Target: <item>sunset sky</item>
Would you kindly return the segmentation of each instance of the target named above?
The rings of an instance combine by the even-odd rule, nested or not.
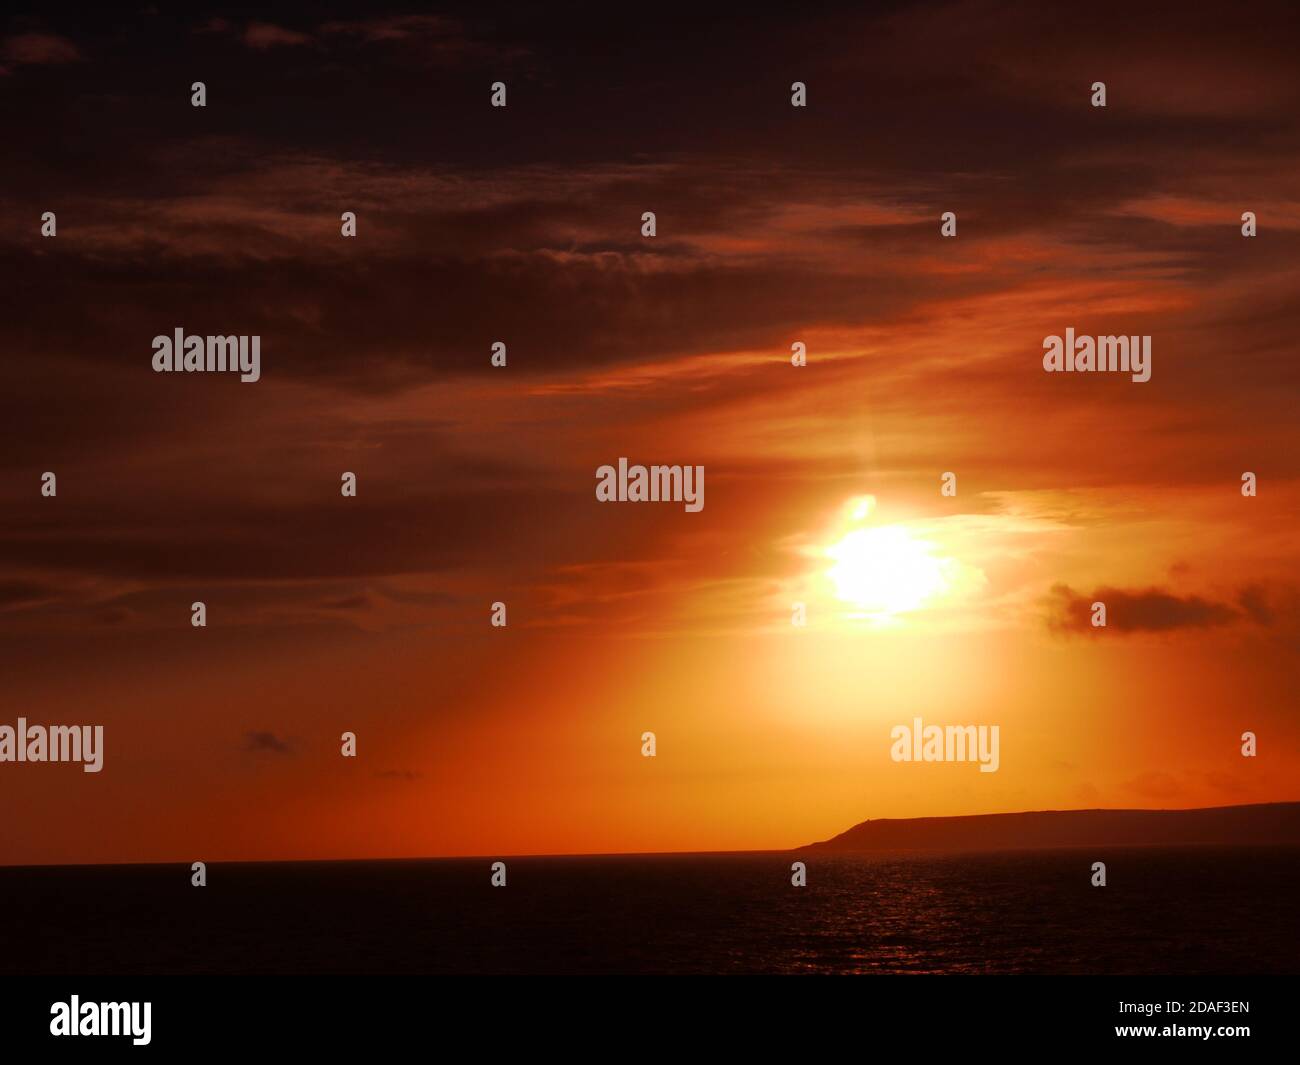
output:
[[[0,724],[103,724],[105,768],[0,763],[0,864],[785,848],[828,837],[863,819],[1055,808],[1184,807],[1297,799],[1300,773],[1300,419],[1300,80],[1291,5],[1237,4],[1212,19],[1189,10],[1078,5],[1071,14],[1026,1],[848,6],[839,13],[717,17],[477,6],[357,14],[341,5],[277,6],[274,24],[241,14],[10,16],[0,24],[0,260],[6,296],[0,331]],[[175,330],[261,336],[262,378],[153,373],[151,339]],[[890,728],[913,721],[1001,726],[1001,768],[892,762]],[[619,460],[705,466],[705,507],[596,502],[596,468]],[[1043,373],[1043,338],[1075,332],[1152,336],[1153,376]],[[1108,603],[1108,628],[1088,624],[1093,600]],[[357,733],[358,758],[340,757],[341,732]],[[1259,734],[1259,757],[1241,757],[1244,730]],[[493,341],[508,345],[507,368],[488,365]],[[508,84],[508,107],[490,107],[492,82]],[[357,498],[340,496],[342,472],[358,474]],[[957,213],[957,237],[940,237],[942,212]],[[207,107],[190,106],[191,82],[206,82]],[[1257,213],[1258,237],[1242,237],[1241,212]],[[790,106],[793,81],[807,83],[807,108]],[[508,604],[506,629],[488,624],[496,600]],[[207,603],[207,628],[189,624],[194,600]],[[41,497],[42,472],[57,473],[57,498]],[[44,211],[57,213],[57,238],[39,234]],[[1106,82],[1107,107],[1090,106],[1093,81]],[[1242,497],[1242,472],[1258,475],[1258,497]]]

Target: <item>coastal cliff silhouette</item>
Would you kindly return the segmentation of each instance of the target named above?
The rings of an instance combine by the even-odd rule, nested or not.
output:
[[[1140,846],[1192,844],[1300,845],[1300,801],[1177,810],[1107,809],[1065,810],[902,819],[878,819],[865,821],[832,838],[798,848],[802,851],[833,853],[928,850],[975,851],[1083,846]]]

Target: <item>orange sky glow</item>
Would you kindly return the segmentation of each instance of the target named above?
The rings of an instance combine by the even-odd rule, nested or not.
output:
[[[0,486],[0,723],[103,723],[106,767],[0,765],[0,864],[768,849],[822,840],[864,819],[1085,807],[1187,807],[1297,799],[1300,747],[1295,679],[1300,661],[1300,420],[1296,420],[1300,194],[1292,60],[1261,39],[1225,33],[1174,72],[1189,83],[1218,78],[1223,92],[1144,92],[1173,59],[1112,54],[1108,115],[1085,114],[1091,69],[1061,35],[1056,63],[1028,61],[991,31],[969,31],[987,64],[983,91],[928,104],[946,29],[914,11],[859,30],[874,45],[834,61],[802,128],[783,112],[758,129],[727,126],[736,88],[704,103],[669,94],[684,128],[662,131],[629,99],[581,103],[585,136],[534,133],[540,102],[501,119],[499,156],[468,123],[422,155],[404,129],[312,131],[280,100],[263,116],[219,114],[211,128],[142,133],[131,165],[101,143],[103,178],[57,158],[59,138],[125,117],[52,104],[0,192],[0,252],[18,298],[3,326]],[[149,338],[181,324],[192,332],[261,333],[264,378],[255,385],[149,372]],[[1000,769],[891,761],[890,728],[914,720],[1001,726]],[[1042,372],[1043,337],[1065,331],[1151,335],[1153,378]],[[619,459],[705,466],[706,506],[600,504],[594,471]],[[914,102],[871,144],[859,144],[854,77],[892,75]],[[4,79],[65,101],[94,99],[90,58],[64,67],[17,67]],[[646,126],[643,151],[608,131],[621,107]],[[56,202],[58,241],[42,241],[33,220]],[[341,203],[363,220],[355,243],[337,236]],[[1108,601],[1108,628],[1086,624],[1093,600]],[[660,235],[641,239],[638,217],[653,206]],[[942,210],[958,212],[958,238],[939,237]],[[42,471],[58,471],[58,498],[40,497]],[[1258,211],[1260,236],[1242,238],[1240,214]],[[507,341],[509,367],[490,368],[489,347]],[[341,471],[357,473],[357,499],[339,496]],[[531,71],[548,61],[536,48],[511,59]],[[207,602],[208,627],[190,627],[193,600]],[[507,628],[488,625],[493,601],[508,604]],[[358,757],[339,757],[343,731],[358,735]],[[1258,757],[1240,755],[1245,730],[1259,735]],[[1242,472],[1258,475],[1258,496],[1241,495]],[[330,77],[304,52],[302,76]]]

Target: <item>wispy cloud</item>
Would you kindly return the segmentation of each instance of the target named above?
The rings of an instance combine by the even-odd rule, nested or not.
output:
[[[257,50],[266,50],[277,47],[289,47],[309,45],[315,41],[311,34],[285,28],[274,24],[255,21],[249,23],[245,29],[242,38],[246,45]]]
[[[41,32],[27,32],[8,37],[0,45],[0,60],[4,61],[0,68],[0,72],[7,72],[4,67],[57,65],[79,61],[82,57],[80,50],[70,39],[56,34]]]

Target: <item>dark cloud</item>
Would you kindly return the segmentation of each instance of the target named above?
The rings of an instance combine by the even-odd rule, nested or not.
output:
[[[270,753],[280,755],[292,754],[293,746],[289,740],[277,737],[274,733],[267,731],[249,731],[245,736],[243,751],[251,753]]]
[[[1195,596],[1179,597],[1162,589],[1128,590],[1111,587],[1099,587],[1090,595],[1082,595],[1065,585],[1053,586],[1049,625],[1057,631],[1102,635],[1106,633],[1165,632],[1186,629],[1203,629],[1229,624],[1241,618],[1241,613],[1232,606]],[[1091,622],[1094,601],[1104,603],[1106,608],[1106,627],[1094,627]]]
[[[13,579],[12,612],[100,610],[123,625],[162,615],[196,583],[265,608],[356,620],[388,605],[455,607],[462,592],[370,587],[381,579],[490,570],[552,587],[561,568],[624,556],[671,557],[672,516],[589,512],[591,470],[678,417],[711,415],[733,440],[751,405],[789,410],[789,422],[748,430],[775,443],[749,465],[711,463],[709,519],[750,517],[764,484],[825,486],[802,500],[809,514],[876,465],[931,467],[929,418],[961,420],[961,457],[1014,485],[1133,481],[1223,480],[1267,454],[1273,479],[1298,471],[1293,426],[1296,254],[1300,246],[1293,177],[1300,150],[1283,6],[1248,4],[1249,18],[1198,13],[1195,22],[1109,5],[1049,15],[1028,1],[839,6],[802,14],[662,12],[629,35],[623,13],[461,5],[359,16],[340,5],[277,9],[274,21],[136,19],[91,10],[74,30],[81,62],[52,65],[58,28],[14,23],[5,48],[51,67],[30,76],[60,79],[35,108],[15,108],[1,209],[0,264],[13,309],[0,319],[1,557]],[[1031,373],[1042,336],[1066,326],[1105,331],[1156,333],[1154,382],[1134,389]],[[254,386],[149,372],[150,338],[173,329],[262,335],[263,380]],[[1152,631],[1274,619],[1275,599],[1248,590],[1236,604],[1121,589],[1109,604],[1114,631]],[[1051,412],[1087,445],[1087,464],[998,440],[1009,407]],[[788,456],[826,405],[825,388],[860,399],[861,432],[832,454]],[[859,442],[889,417],[927,426],[868,461]],[[582,395],[583,378],[671,362],[659,379]],[[791,339],[829,333],[806,374],[779,373]],[[1261,237],[1246,242],[1236,230],[1242,197],[1263,204]],[[188,106],[195,70],[238,70],[239,77],[209,77],[209,107]],[[336,479],[344,468],[360,472],[361,501],[341,510]],[[1076,629],[1081,598],[1066,588],[1056,606],[1059,627]],[[773,364],[710,365],[713,355],[771,351]],[[1105,113],[1086,106],[1090,81],[1105,76],[1112,98]],[[41,502],[34,489],[43,469],[59,471],[60,498]],[[490,109],[487,87],[500,76],[510,83],[510,107]],[[937,238],[938,213],[959,212],[959,239]],[[492,341],[509,344],[509,371],[486,368]],[[788,106],[793,79],[809,82],[809,108]],[[56,209],[60,236],[40,238],[37,219]],[[358,212],[358,238],[339,236],[341,211]],[[659,236],[639,237],[641,211],[657,211]],[[1127,434],[1098,430],[1098,403]]]
[[[8,563],[46,569],[132,578],[145,574],[162,581],[291,580],[440,571],[501,556],[525,522],[535,523],[534,544],[556,540],[564,511],[572,509],[568,499],[540,492],[495,497],[490,492],[409,497],[399,501],[370,500],[360,507],[327,495],[323,486],[318,505],[260,505],[216,498],[166,518],[154,510],[156,502],[145,495],[128,507],[68,504],[57,514],[0,529],[0,547]],[[580,486],[585,489],[592,478],[584,472]]]
[[[1239,605],[1251,619],[1262,625],[1272,625],[1278,616],[1273,599],[1267,588],[1256,585],[1245,588],[1241,591],[1238,598]]]
[[[1300,590],[1292,586],[1276,586],[1256,583],[1245,587],[1238,593],[1237,604],[1247,617],[1258,625],[1288,632],[1300,630]]]
[[[35,581],[20,579],[0,580],[0,610],[24,606],[39,602],[57,594],[57,589]]]

